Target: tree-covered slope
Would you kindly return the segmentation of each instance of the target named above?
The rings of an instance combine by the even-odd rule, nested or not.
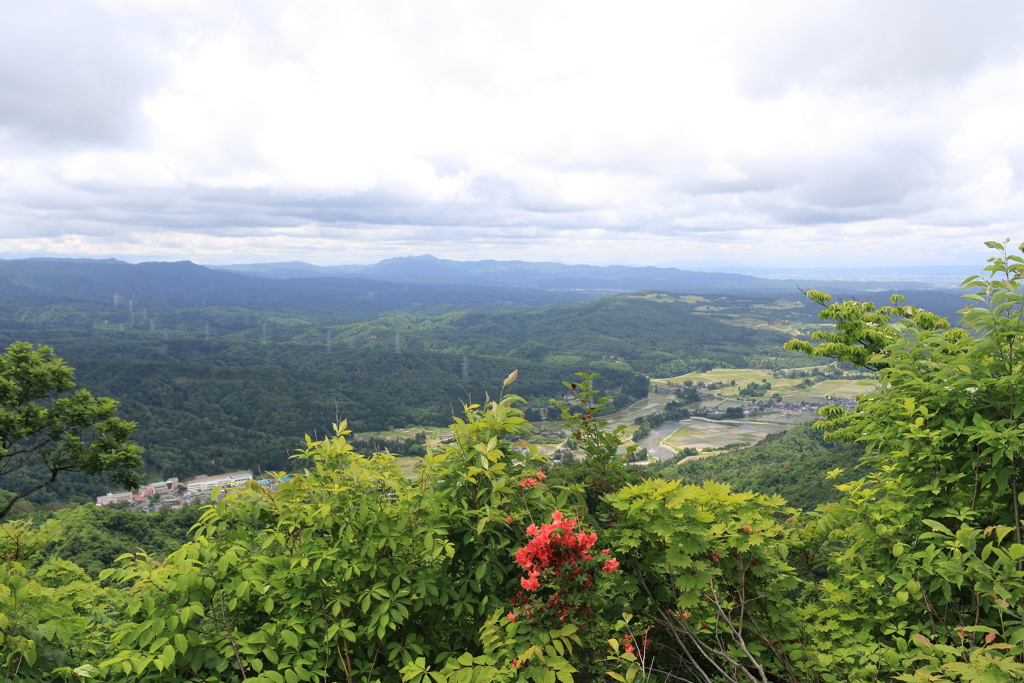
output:
[[[158,561],[181,547],[189,539],[191,527],[198,522],[202,512],[200,506],[189,506],[176,510],[163,510],[150,514],[84,505],[67,507],[54,512],[43,512],[32,515],[35,523],[54,518],[60,525],[62,535],[43,550],[45,554],[72,561],[86,571],[89,576],[96,578],[101,570],[117,565],[115,561],[122,554],[144,552]]]
[[[745,367],[773,357],[775,365],[806,364],[806,357],[782,351],[781,345],[792,336],[769,329],[758,329],[719,321],[698,310],[698,304],[680,300],[660,301],[635,295],[611,295],[590,301],[540,307],[490,311],[465,311],[434,317],[393,314],[360,323],[332,327],[333,340],[357,348],[391,345],[397,333],[403,344],[414,350],[505,356],[550,362],[602,361],[654,377],[674,376],[693,370],[715,367]],[[323,333],[317,330],[298,337],[308,343]]]
[[[601,371],[601,387],[621,407],[647,395],[648,379],[632,371],[585,360],[545,363],[515,357],[473,355],[467,366],[470,376],[464,380],[462,356],[450,353],[372,348],[339,348],[328,354],[323,347],[230,340],[124,340],[102,333],[47,332],[35,334],[30,340],[51,345],[76,371],[77,385],[120,401],[119,415],[138,424],[134,439],[145,448],[144,461],[150,478],[176,476],[180,478],[231,470],[276,471],[289,468],[288,454],[301,443],[303,434],[325,435],[342,418],[358,431],[380,431],[413,425],[447,426],[465,403],[482,401],[513,369],[520,371],[519,392],[537,408],[564,393],[563,380],[580,371]],[[102,478],[68,476],[33,497],[34,502],[85,501],[110,490],[111,484]],[[0,488],[19,490],[38,473],[30,467],[0,478]]]

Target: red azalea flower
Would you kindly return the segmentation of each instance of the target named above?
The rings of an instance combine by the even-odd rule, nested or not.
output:
[[[514,613],[510,611],[506,616],[509,621],[511,622],[515,622],[517,618],[515,614]]]

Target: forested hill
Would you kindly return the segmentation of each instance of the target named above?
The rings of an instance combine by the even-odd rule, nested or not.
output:
[[[804,365],[807,358],[782,351],[781,344],[793,336],[769,329],[758,329],[721,322],[696,309],[703,303],[669,298],[663,301],[638,295],[612,295],[588,302],[490,312],[461,312],[435,317],[392,315],[335,329],[335,339],[355,347],[390,343],[397,332],[409,348],[465,354],[498,355],[543,362],[576,363],[599,360],[616,367],[656,377],[672,376],[703,368],[772,365],[780,367],[797,362]]]
[[[144,460],[150,477],[189,476],[242,469],[273,471],[291,468],[288,455],[301,444],[303,434],[330,434],[332,423],[346,418],[357,431],[377,431],[413,425],[446,426],[461,412],[461,402],[480,401],[500,388],[502,379],[517,368],[521,373],[515,389],[537,407],[564,393],[562,381],[581,371],[601,371],[602,386],[618,403],[627,405],[647,394],[647,379],[638,373],[587,362],[555,364],[508,357],[472,356],[464,367],[462,357],[447,353],[341,348],[327,354],[323,346],[231,340],[119,340],[103,334],[31,333],[20,332],[18,338],[52,345],[76,370],[78,385],[98,395],[110,396],[121,402],[120,416],[138,423],[136,441],[146,449]],[[87,498],[106,492],[106,482],[68,475],[32,499],[38,502]],[[33,472],[20,472],[0,481],[0,488],[15,489]],[[3,333],[5,345],[14,339],[10,333]]]
[[[4,346],[16,340],[46,343],[76,369],[80,386],[122,402],[121,416],[138,423],[137,439],[146,449],[146,465],[151,476],[187,476],[235,469],[278,470],[289,467],[288,455],[306,433],[324,434],[338,418],[347,419],[356,431],[378,431],[415,425],[445,426],[464,402],[497,392],[505,375],[518,368],[517,392],[529,400],[528,407],[539,408],[565,393],[562,383],[578,372],[601,372],[598,386],[613,398],[612,408],[621,408],[647,395],[648,376],[669,376],[700,368],[759,365],[775,367],[807,364],[807,357],[780,349],[788,334],[720,322],[697,310],[704,300],[617,295],[586,302],[485,312],[463,312],[434,317],[393,314],[357,324],[320,324],[318,318],[270,309],[154,309],[161,325],[151,331],[139,311],[136,328],[119,330],[108,320],[93,318],[91,329],[57,329],[51,324],[0,331]],[[40,502],[101,494],[106,484],[68,476],[35,498]],[[230,315],[239,328],[205,337],[193,315]],[[76,310],[82,321],[113,312],[114,306],[60,304],[55,310]],[[263,327],[259,320],[288,315],[288,325],[276,322]],[[8,301],[7,309],[31,322],[31,315]],[[0,488],[18,489],[16,481],[0,482]],[[46,307],[28,309],[46,314]]]

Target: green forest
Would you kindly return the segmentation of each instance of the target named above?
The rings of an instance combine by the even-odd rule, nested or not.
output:
[[[289,457],[305,434],[324,436],[342,416],[359,434],[408,427],[446,427],[466,403],[481,402],[512,369],[520,370],[517,391],[534,413],[565,393],[562,381],[578,372],[600,372],[599,388],[612,399],[609,411],[625,407],[648,395],[649,378],[717,367],[781,367],[807,365],[806,355],[781,349],[788,336],[769,328],[757,329],[710,316],[685,297],[639,294],[541,306],[467,310],[431,316],[397,312],[345,324],[327,322],[320,312],[272,308],[161,308],[153,304],[135,311],[136,327],[121,331],[111,315],[126,316],[125,307],[77,301],[60,303],[15,299],[0,302],[0,315],[17,326],[0,320],[0,345],[23,341],[50,346],[75,369],[78,386],[120,402],[119,416],[136,423],[135,440],[142,448],[147,481],[245,469],[258,472],[292,469]],[[109,480],[70,473],[30,498],[36,503],[87,502],[116,488]],[[32,465],[0,477],[0,488],[19,491],[42,474]],[[728,300],[745,312],[769,298],[738,300],[720,296],[723,311]]]
[[[540,389],[516,356],[489,355],[498,376],[452,412],[450,442],[424,448],[415,472],[403,471],[391,454],[364,452],[368,443],[354,438],[341,403],[323,428],[288,446],[285,475],[246,483],[208,506],[149,514],[14,500],[0,515],[0,670],[8,681],[266,682],[383,681],[422,683],[619,681],[623,683],[724,682],[1014,681],[1024,678],[1024,493],[1020,478],[1024,319],[1024,259],[991,242],[995,254],[981,276],[967,280],[960,326],[895,294],[885,306],[808,290],[823,325],[784,346],[817,362],[849,363],[879,375],[879,387],[859,396],[855,410],[824,406],[817,422],[713,458],[666,461],[643,469],[629,463],[637,447],[603,419],[617,408],[640,359],[588,351],[593,366]],[[104,387],[70,393],[70,382],[105,374],[88,363],[122,363],[133,369],[108,386],[130,385],[154,367],[146,405],[176,405],[162,387],[175,386],[230,422],[232,397],[266,367],[282,369],[265,387],[289,397],[287,386],[315,373],[309,346],[295,341],[122,340],[121,357],[107,358],[108,331],[83,330],[79,337],[55,330],[59,354],[27,343],[13,344],[0,360],[6,462],[33,457],[59,481],[102,471],[130,484],[150,465],[133,441],[125,401],[115,417]],[[524,414],[547,399],[549,420],[557,417],[585,455],[572,465],[555,467],[523,438],[535,430]],[[437,347],[387,351],[350,344],[335,367],[385,366],[408,374],[416,357],[462,359]],[[657,334],[622,329],[607,338],[651,339],[650,355],[668,348]],[[234,427],[250,434],[276,418],[270,402],[263,415]],[[699,340],[702,354],[736,341],[722,330],[721,341]],[[558,352],[560,333],[538,328],[537,336]],[[535,360],[537,372],[558,367],[549,354]],[[63,360],[77,338],[76,373]],[[489,342],[503,336],[471,318]],[[375,390],[402,395],[404,379]]]

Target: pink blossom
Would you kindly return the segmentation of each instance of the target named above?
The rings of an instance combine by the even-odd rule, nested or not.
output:
[[[510,611],[506,616],[509,621],[511,622],[515,622],[517,618],[515,614],[514,613]]]
[[[611,573],[616,572],[618,568],[620,563],[613,557],[605,562],[602,569],[602,572],[607,573]]]

